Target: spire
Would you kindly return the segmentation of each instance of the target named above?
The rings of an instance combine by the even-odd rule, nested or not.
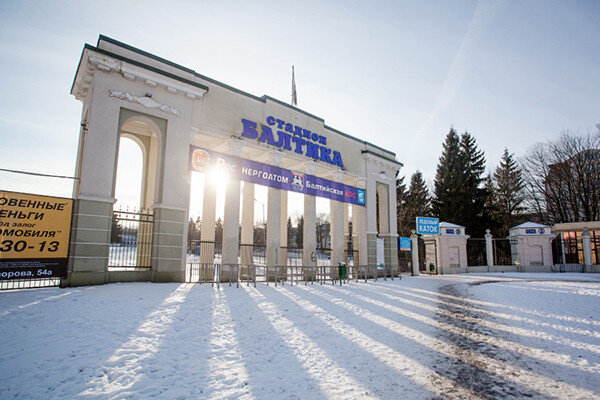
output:
[[[294,66],[292,66],[292,86],[291,103],[293,106],[297,106],[297,96],[294,71]]]

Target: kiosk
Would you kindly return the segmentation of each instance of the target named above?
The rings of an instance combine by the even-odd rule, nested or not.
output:
[[[440,222],[439,227],[440,235],[424,235],[423,238],[425,245],[425,264],[427,273],[431,271],[431,265],[434,265],[433,272],[441,274],[450,274],[463,273],[467,272],[467,255],[466,248],[467,240],[470,236],[466,234],[465,227],[447,222]]]
[[[527,222],[509,229],[509,234],[508,239],[510,240],[513,263],[517,266],[517,270],[523,272],[551,272],[553,264],[552,247],[552,241],[556,235],[551,233],[551,227],[533,222]]]

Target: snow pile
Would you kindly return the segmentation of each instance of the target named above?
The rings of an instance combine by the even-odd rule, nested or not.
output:
[[[449,276],[425,276],[340,286],[324,285],[229,287],[214,288],[205,284],[116,284],[84,288],[29,290],[0,293],[0,398],[240,398],[253,399],[453,398],[520,397],[600,398],[600,281],[596,275],[570,274],[474,274]]]

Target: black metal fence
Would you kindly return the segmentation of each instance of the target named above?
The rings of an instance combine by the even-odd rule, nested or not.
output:
[[[494,265],[507,266],[514,265],[512,253],[511,243],[509,239],[497,238],[492,238],[493,251],[493,255]]]
[[[483,266],[487,265],[486,252],[486,243],[484,238],[468,238],[467,241],[467,266]]]
[[[147,269],[151,268],[151,256],[154,215],[151,210],[130,211],[128,210],[114,210],[112,218],[110,248],[108,264],[109,270],[126,270]]]
[[[275,266],[232,264],[202,263],[191,262],[186,264],[186,281],[192,283],[208,283],[219,288],[221,284],[235,285],[244,284],[256,286],[256,282],[262,282],[268,285],[272,282],[275,286],[287,283],[291,285],[303,283],[307,285],[316,283],[323,284],[328,282],[341,285],[346,283],[373,280],[402,279],[398,269],[390,266],[385,267],[372,265],[360,266],[347,266],[343,267],[326,265],[322,266]]]

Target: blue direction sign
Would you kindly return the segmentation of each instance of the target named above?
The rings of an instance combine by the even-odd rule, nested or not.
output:
[[[403,250],[406,251],[406,250],[410,251],[411,249],[411,239],[407,237],[398,237],[398,244],[399,250]]]
[[[422,234],[439,235],[440,231],[439,230],[439,218],[421,217],[416,217],[417,233]]]

